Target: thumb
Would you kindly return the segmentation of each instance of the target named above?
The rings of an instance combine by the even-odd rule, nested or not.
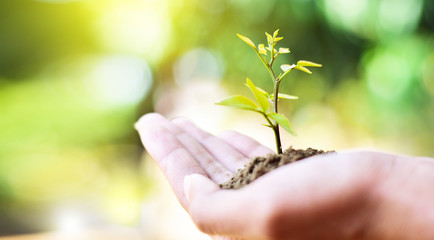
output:
[[[245,229],[252,225],[248,222],[256,218],[250,217],[251,209],[245,210],[250,204],[245,204],[244,198],[234,194],[238,193],[238,191],[226,190],[221,190],[217,184],[204,175],[198,174],[192,174],[186,176],[184,179],[184,190],[188,203],[187,211],[188,211],[193,221],[202,232],[212,235],[229,236],[227,235],[235,236],[247,231]],[[221,240],[227,240],[233,238],[215,238]],[[246,215],[248,218],[246,221]]]
[[[220,187],[214,182],[207,177],[201,174],[191,174],[184,177],[184,192],[188,202],[190,203],[199,195],[205,195],[220,190]]]

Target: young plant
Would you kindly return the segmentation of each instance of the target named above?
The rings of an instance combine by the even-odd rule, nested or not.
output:
[[[259,44],[258,47],[248,38],[239,34],[236,35],[253,49],[264,65],[267,70],[274,85],[273,91],[271,94],[260,88],[255,86],[249,78],[246,79],[246,85],[251,91],[256,101],[255,102],[244,96],[238,95],[227,98],[217,103],[219,105],[229,106],[256,112],[260,114],[266,119],[267,123],[265,126],[269,127],[273,130],[275,137],[277,151],[278,155],[282,153],[282,149],[280,137],[279,126],[280,126],[292,135],[296,135],[292,128],[288,119],[283,115],[278,113],[278,99],[297,99],[298,97],[285,94],[279,93],[279,87],[282,80],[294,69],[296,69],[311,74],[312,72],[305,67],[320,67],[323,65],[312,62],[301,60],[296,63],[298,64],[284,64],[280,66],[282,72],[277,76],[273,69],[273,65],[277,57],[290,52],[288,48],[279,48],[277,51],[276,44],[277,42],[283,39],[283,37],[278,37],[279,30],[276,30],[273,35],[265,33],[268,45],[266,48],[264,44]],[[269,60],[265,57],[269,54]]]

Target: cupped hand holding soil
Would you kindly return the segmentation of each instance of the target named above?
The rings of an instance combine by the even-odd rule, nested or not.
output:
[[[229,179],[237,169],[247,163],[249,158],[258,155],[265,155],[271,151],[248,137],[232,132],[216,137],[199,129],[189,121],[182,119],[168,120],[157,114],[148,114],[141,118],[135,126],[139,131],[143,144],[165,174],[179,201],[190,215],[200,230],[214,236],[226,236],[217,239],[405,239],[434,239],[434,209],[431,205],[434,201],[434,159],[428,158],[402,156],[377,152],[359,151],[335,153],[316,156],[284,166],[262,176],[250,184],[238,190],[225,190],[220,188],[218,184]]]

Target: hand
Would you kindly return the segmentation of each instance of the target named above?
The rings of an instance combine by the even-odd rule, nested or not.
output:
[[[144,145],[166,176],[179,201],[192,218],[200,230],[214,236],[225,236],[223,239],[434,239],[434,169],[434,160],[430,158],[407,157],[384,153],[361,151],[338,153],[312,157],[280,168],[263,176],[240,190],[221,190],[217,184],[227,180],[236,170],[244,165],[250,157],[268,154],[271,150],[243,135],[232,132],[226,132],[217,137],[206,133],[185,119],[175,119],[170,121],[157,114],[147,114],[140,119],[136,125]]]

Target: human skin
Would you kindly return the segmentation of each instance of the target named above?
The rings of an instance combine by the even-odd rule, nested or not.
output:
[[[238,190],[221,190],[218,184],[228,179],[253,156],[264,155],[272,151],[246,136],[233,132],[225,132],[218,136],[214,136],[196,127],[192,122],[180,118],[169,120],[156,113],[143,115],[136,124],[143,144],[165,175],[180,203],[189,214],[199,229],[216,239],[412,239],[434,239],[434,159],[426,157],[414,157],[368,151],[348,151],[316,156],[281,167],[261,177],[250,184]]]

